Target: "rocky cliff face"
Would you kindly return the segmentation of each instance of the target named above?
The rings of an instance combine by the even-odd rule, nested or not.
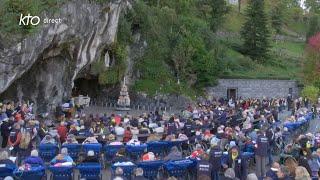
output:
[[[73,0],[62,6],[59,13],[54,16],[57,18],[62,18],[62,23],[58,24],[42,24],[37,32],[11,47],[10,48],[0,49],[0,91],[2,98],[9,99],[30,100],[36,103],[38,112],[48,111],[48,104],[58,104],[65,98],[70,97],[73,83],[80,73],[101,56],[102,51],[115,41],[119,17],[122,9],[128,5],[127,0],[114,0],[107,4],[101,5],[91,3],[87,0]]]

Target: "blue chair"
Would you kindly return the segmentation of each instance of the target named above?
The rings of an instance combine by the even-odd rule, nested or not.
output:
[[[61,167],[49,166],[48,169],[52,172],[51,179],[56,180],[72,180],[73,178],[73,171],[74,167],[72,166],[65,167]]]
[[[63,147],[61,148],[66,148],[68,149],[68,153],[70,157],[74,160],[77,160],[81,151],[82,146],[80,145],[82,144],[66,144],[61,146]]]
[[[99,143],[94,143],[90,144],[83,144],[83,150],[87,155],[87,153],[89,150],[93,150],[95,154],[95,155],[99,155],[101,151],[102,147],[103,146]]]
[[[184,178],[189,175],[189,170],[190,170],[196,166],[196,161],[195,161],[188,159],[182,159],[184,160],[179,160],[171,161],[164,163],[164,167],[167,172],[170,175],[168,176],[172,176]]]
[[[159,171],[163,166],[164,165],[164,161],[160,160],[156,161],[150,161],[140,162],[136,165],[139,167],[143,169],[144,177],[148,179],[156,179]]]
[[[168,142],[162,141],[151,141],[153,142],[148,142],[147,144],[147,148],[148,152],[152,152],[157,155],[164,155],[164,154],[168,148]]]
[[[119,149],[126,147],[123,145],[107,145],[109,144],[105,145],[103,149],[104,149],[104,152],[106,161],[110,162],[115,156]]]
[[[27,171],[23,171],[17,170],[14,172],[15,177],[19,178],[17,179],[28,180],[40,180],[44,177],[45,173],[45,167],[41,166],[35,166],[31,167],[31,169]]]
[[[126,150],[126,152],[130,157],[131,158],[134,160],[136,160],[140,158],[147,148],[147,144],[143,144],[141,145],[127,145],[125,146]]]
[[[127,178],[127,179],[131,179],[131,178],[134,173],[135,168],[136,170],[136,165],[112,165],[111,168],[112,172],[112,176],[115,176],[115,171],[117,167],[121,167],[123,171],[123,176]]]
[[[168,143],[167,148],[168,153],[170,151],[172,147],[176,146],[177,148],[181,150],[181,147],[183,143],[187,143],[187,140],[181,141],[182,140],[178,140],[174,141],[164,141]]]
[[[58,152],[58,146],[53,144],[40,144],[39,147],[39,156],[46,162],[48,162],[54,158]]]
[[[96,180],[101,179],[101,177],[100,173],[102,169],[102,167],[100,163],[82,163],[75,167],[79,170],[80,176],[80,178],[85,178],[87,180]]]
[[[14,171],[18,168],[14,165],[2,164],[0,164],[0,178],[5,178],[7,176],[11,176],[13,177],[14,175]]]

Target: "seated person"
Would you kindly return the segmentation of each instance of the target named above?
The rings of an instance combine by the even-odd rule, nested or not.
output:
[[[84,163],[99,163],[98,155],[97,157],[94,152],[95,151],[89,150],[87,153],[87,155],[83,161],[81,162]]]
[[[142,160],[145,161],[152,161],[156,160],[155,154],[152,152],[147,152],[149,153],[145,153],[142,157]]]
[[[127,145],[132,145],[137,146],[141,145],[141,142],[135,137],[133,137],[129,142],[128,140]]]
[[[143,123],[142,126],[139,130],[138,140],[142,142],[146,142],[148,138],[148,134],[151,132],[149,130]]]
[[[115,171],[115,178],[114,176],[113,180],[123,180],[127,178],[124,177],[124,173],[122,168],[121,167],[117,167]]]
[[[15,163],[9,159],[9,153],[7,151],[3,151],[1,152],[0,153],[0,164],[5,164],[6,166],[15,167],[16,167]]]
[[[134,172],[134,177],[135,175],[134,180],[148,180],[144,177],[143,173],[143,169],[141,168],[136,168]]]
[[[158,141],[160,141],[161,137],[156,134],[152,128],[150,131],[150,134],[148,138],[147,137],[147,142]]]
[[[196,144],[196,146],[195,151],[192,152],[191,157],[194,158],[200,157],[203,153],[204,155],[204,152],[200,144]]]
[[[88,138],[86,138],[82,144],[91,144],[98,143],[97,139],[96,138],[92,133]]]
[[[43,160],[39,157],[38,152],[37,150],[32,150],[30,156],[25,159],[24,162],[26,164],[35,165],[44,166],[44,164]]]
[[[0,165],[4,165],[8,168],[12,169],[16,169],[17,168],[15,163],[9,159],[9,155],[7,151],[4,151],[0,152]],[[14,180],[13,177],[9,176],[7,176],[3,179],[6,180]]]
[[[74,134],[69,134],[66,139],[66,141],[62,144],[78,144],[78,141],[76,139]]]
[[[54,138],[50,135],[46,135],[42,140],[40,143],[41,144],[56,144],[56,142]]]
[[[121,162],[119,163],[123,162],[127,162],[130,161],[125,155],[125,148],[120,148],[122,149],[119,149],[112,161],[114,163]]]
[[[172,160],[177,160],[182,159],[182,154],[175,145],[174,147],[172,147],[170,152],[164,159],[165,161]]]
[[[71,166],[73,162],[73,159],[68,155],[68,151],[67,148],[62,148],[61,151],[61,153],[57,155],[54,159],[51,160],[50,164],[55,165],[53,166],[57,166],[64,165],[61,163],[63,163],[67,165]]]

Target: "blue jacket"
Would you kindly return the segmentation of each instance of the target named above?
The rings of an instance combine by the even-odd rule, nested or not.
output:
[[[43,160],[39,157],[34,156],[30,156],[28,157],[24,160],[25,161],[23,162],[31,165],[39,165],[44,166],[44,164]]]

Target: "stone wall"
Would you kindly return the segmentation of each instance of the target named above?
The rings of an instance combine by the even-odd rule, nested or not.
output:
[[[270,97],[286,97],[289,93],[291,87],[292,89],[292,95],[296,98],[299,94],[299,89],[296,81],[290,80],[268,80],[246,79],[219,79],[217,86],[207,88],[207,91],[210,96],[217,97],[224,97],[226,98],[228,93],[228,89],[236,89],[237,98],[241,97],[245,98],[249,98],[249,97],[253,98]]]

